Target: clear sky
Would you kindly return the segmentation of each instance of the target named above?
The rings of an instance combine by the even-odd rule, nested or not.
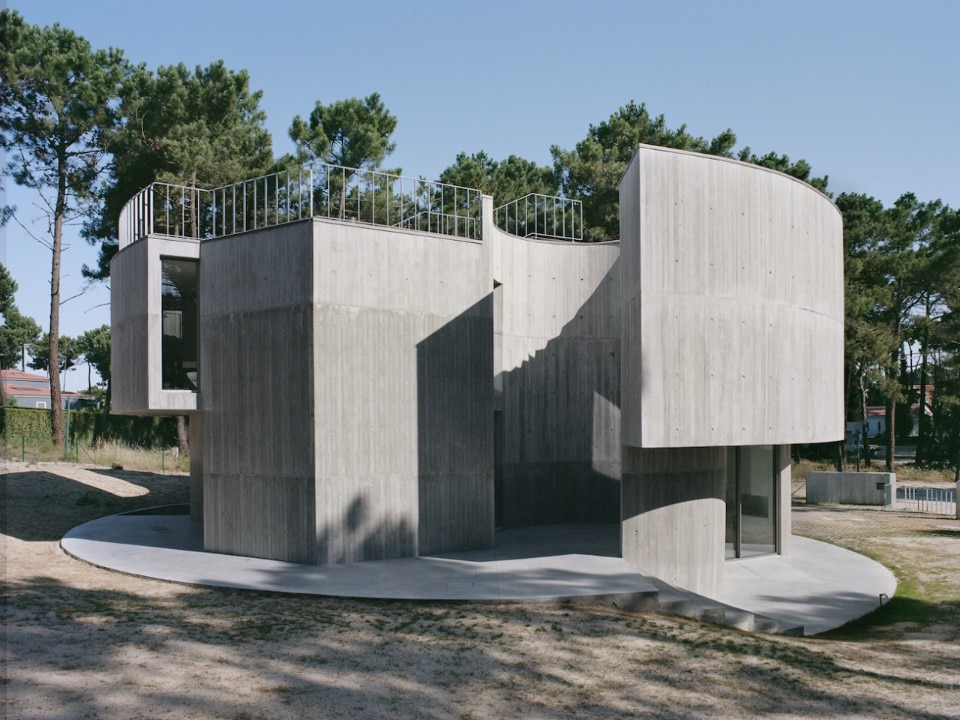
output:
[[[286,132],[294,115],[307,116],[317,100],[325,103],[378,91],[398,122],[395,153],[386,162],[410,175],[434,178],[462,151],[485,151],[497,160],[514,154],[548,165],[550,145],[572,148],[589,130],[629,101],[645,102],[652,114],[664,114],[670,127],[686,124],[691,133],[711,137],[729,127],[757,153],[774,151],[810,161],[815,175],[829,174],[831,192],[864,192],[890,204],[905,191],[960,207],[960,2],[953,0],[755,0],[735,2],[664,0],[486,0],[325,1],[315,0],[165,0],[161,4],[118,0],[6,0],[31,24],[61,23],[88,39],[94,47],[120,47],[130,60],[154,67],[182,62],[193,68],[222,58],[231,69],[248,69],[252,88],[260,91],[277,155],[292,148]],[[20,285],[17,304],[46,328],[49,314],[49,253],[10,223],[0,253]],[[75,335],[109,321],[109,294],[102,284],[63,306],[62,334]],[[64,258],[65,297],[82,289],[81,264],[94,264],[96,253],[74,234]],[[7,180],[6,199],[29,221],[33,197]]]

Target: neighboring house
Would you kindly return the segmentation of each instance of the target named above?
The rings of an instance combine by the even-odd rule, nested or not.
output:
[[[886,419],[886,408],[883,406],[867,406],[867,435],[872,438],[882,436],[886,433],[887,422]],[[919,403],[913,403],[910,409],[912,422],[909,437],[917,437],[919,434],[919,429],[920,407]],[[928,393],[928,400],[924,407],[924,413],[927,418],[933,418],[930,395]],[[932,387],[930,391],[932,394]]]
[[[568,200],[542,198],[494,210],[491,199],[472,190],[318,165],[209,191],[154,184],[131,199],[120,217],[119,251],[111,263],[113,411],[134,414],[189,414],[191,442],[191,509],[210,551],[317,565],[426,555],[494,546],[496,528],[563,523],[620,523],[623,559],[669,583],[710,595],[722,588],[725,559],[790,551],[791,444],[836,441],[844,437],[842,222],[836,206],[811,186],[761,166],[705,155],[640,145],[620,184],[620,242],[576,243],[578,208]]]
[[[19,407],[34,408],[51,408],[51,397],[49,379],[47,375],[29,373],[16,370],[2,370],[2,379],[6,400],[8,404],[12,401]],[[89,394],[69,391],[61,391],[61,398],[62,408],[79,409],[96,405],[96,398]]]
[[[867,437],[873,438],[883,435],[886,431],[886,410],[884,406],[867,406],[866,411],[866,431]]]

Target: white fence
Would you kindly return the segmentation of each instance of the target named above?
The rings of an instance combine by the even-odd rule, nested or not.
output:
[[[957,490],[950,488],[938,488],[922,486],[900,486],[897,491],[897,508],[941,515],[957,517]]]

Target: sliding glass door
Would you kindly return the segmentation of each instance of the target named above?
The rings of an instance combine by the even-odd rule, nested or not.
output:
[[[727,448],[726,512],[726,555],[728,559],[775,553],[779,550],[777,546],[778,528],[778,469],[776,465],[776,448],[772,446],[747,446]]]

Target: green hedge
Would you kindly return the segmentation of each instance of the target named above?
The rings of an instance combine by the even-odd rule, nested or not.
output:
[[[176,418],[171,416],[128,416],[111,414],[107,416],[107,431],[105,436],[131,446],[147,448],[173,447],[177,444],[176,431]],[[0,410],[0,431],[8,443],[18,442],[22,436],[35,439],[50,440],[50,409],[7,407]],[[69,433],[71,442],[91,443],[102,422],[102,412],[95,409],[69,411]],[[64,423],[66,428],[68,414],[64,411]]]

